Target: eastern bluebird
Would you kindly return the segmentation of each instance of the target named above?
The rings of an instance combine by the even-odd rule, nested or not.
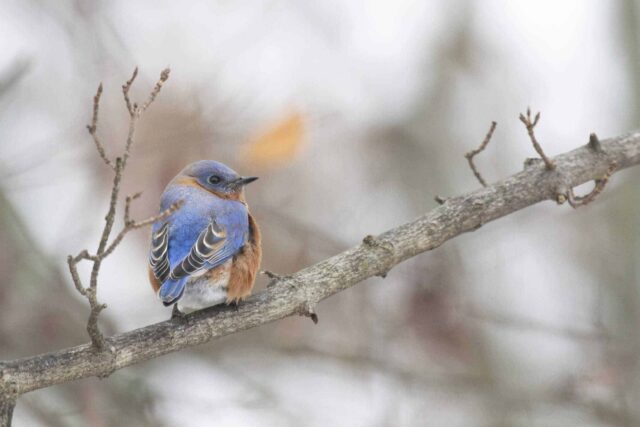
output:
[[[180,312],[187,313],[218,304],[237,302],[250,295],[261,260],[261,235],[258,225],[249,212],[244,195],[244,186],[254,181],[258,177],[242,177],[225,165],[215,161],[203,160],[188,165],[166,186],[161,198],[161,211],[168,209],[174,203],[182,201],[181,208],[164,220],[153,223],[149,262],[149,276],[152,286],[166,307],[177,302],[177,308]]]

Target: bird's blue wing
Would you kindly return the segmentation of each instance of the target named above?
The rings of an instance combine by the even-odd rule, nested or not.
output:
[[[232,223],[225,227],[213,218],[206,228],[201,232],[196,241],[190,248],[188,253],[170,271],[159,291],[159,295],[165,305],[171,305],[182,296],[185,285],[189,278],[199,275],[205,270],[214,268],[222,264],[238,252],[245,242],[246,238],[239,227]]]

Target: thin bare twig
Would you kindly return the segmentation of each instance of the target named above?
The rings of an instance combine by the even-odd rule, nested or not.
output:
[[[128,111],[131,117],[133,117],[137,109],[137,105],[131,102],[129,95],[129,91],[138,74],[138,67],[136,67],[133,72],[131,77],[122,87],[125,103]]]
[[[603,191],[611,176],[617,168],[617,164],[613,162],[608,169],[603,177],[595,180],[594,181],[595,184],[593,189],[587,194],[583,196],[576,196],[574,193],[573,188],[570,188],[567,193],[567,200],[571,207],[578,208],[586,205],[590,203]]]
[[[130,88],[137,75],[137,68],[136,68],[131,78],[123,87],[123,92],[127,108],[130,108],[130,122],[124,152],[122,156],[123,166],[125,168],[131,152],[131,147],[134,141],[134,137],[137,121],[155,99],[160,91],[164,83],[169,77],[170,73],[170,69],[164,69],[161,73],[159,79],[150,94],[147,101],[140,107],[135,103],[132,104],[129,95]]]
[[[496,121],[492,121],[490,128],[480,146],[476,149],[470,151],[465,154],[465,158],[466,158],[473,173],[483,187],[487,187],[487,184],[473,162],[473,158],[484,150],[490,141],[495,130],[497,125]]]
[[[130,212],[131,202],[136,199],[140,198],[142,194],[142,192],[137,192],[137,193],[127,196],[125,200],[124,221],[125,228],[130,224],[128,223],[133,222],[130,217]]]
[[[520,114],[519,119],[524,124],[526,128],[531,141],[536,151],[540,156],[544,162],[547,170],[554,170],[555,166],[554,162],[546,156],[541,146],[536,139],[534,129],[538,122],[540,118],[540,112],[538,112],[532,120],[531,116],[531,112],[530,108],[527,108],[526,115]]]
[[[167,80],[169,78],[170,70],[171,69],[167,68],[162,71],[159,79],[156,84],[154,88],[151,92],[146,102],[140,108],[140,113],[144,112],[155,99],[161,90],[163,85]]]
[[[141,113],[138,107],[137,103],[130,101],[129,91],[138,74],[138,68],[136,67],[131,77],[122,87],[125,103],[129,112],[130,116],[129,126],[125,146],[124,152],[122,156],[125,168],[134,139],[134,135],[137,121]]]
[[[88,127],[89,131],[93,138],[100,156],[114,171],[114,175],[108,212],[105,217],[105,223],[96,252],[93,256],[85,249],[75,256],[69,256],[67,260],[71,276],[75,286],[79,293],[87,298],[91,309],[87,325],[87,329],[94,348],[101,351],[105,349],[106,345],[105,339],[97,324],[99,314],[106,306],[97,300],[97,285],[99,272],[103,260],[112,253],[129,231],[149,225],[158,220],[164,219],[180,207],[179,203],[174,204],[168,209],[153,217],[137,222],[130,218],[130,206],[132,201],[140,196],[140,193],[127,197],[125,205],[124,222],[124,228],[110,244],[109,240],[114,224],[121,183],[133,142],[137,121],[143,112],[153,101],[157,96],[164,82],[168,79],[169,69],[164,70],[144,106],[140,108],[130,99],[129,92],[139,72],[136,67],[131,77],[122,87],[126,107],[130,115],[128,136],[123,154],[115,159],[115,164],[106,157],[103,147],[96,134],[98,119],[99,104],[102,91],[101,84],[94,98],[92,122]],[[93,263],[88,288],[83,285],[77,269],[77,264],[85,259]]]
[[[93,112],[91,124],[86,126],[93,140],[97,150],[100,157],[104,162],[107,165],[113,169],[115,169],[113,163],[107,156],[103,145],[97,134],[97,128],[99,109],[99,105],[101,97],[103,90],[103,86],[101,82],[98,87],[97,91],[93,99]]]

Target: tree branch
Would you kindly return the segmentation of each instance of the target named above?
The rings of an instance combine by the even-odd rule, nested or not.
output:
[[[83,250],[76,256],[68,256],[67,261],[70,273],[75,286],[79,293],[88,299],[90,307],[90,313],[87,325],[87,331],[96,350],[104,350],[113,351],[107,345],[104,337],[98,326],[98,319],[100,312],[106,308],[106,304],[99,303],[97,296],[97,281],[102,261],[112,253],[129,231],[151,224],[157,220],[165,218],[179,208],[179,204],[175,204],[161,214],[139,222],[130,219],[130,205],[132,200],[140,196],[140,193],[126,198],[124,228],[110,244],[109,240],[114,224],[121,183],[134,140],[134,136],[137,122],[143,113],[155,99],[169,76],[170,70],[166,69],[162,71],[159,79],[142,108],[131,101],[129,94],[130,89],[138,74],[139,69],[135,68],[130,79],[122,87],[124,101],[129,114],[129,128],[124,151],[120,157],[115,158],[115,162],[107,157],[104,147],[97,134],[97,127],[99,116],[99,106],[103,88],[101,83],[93,99],[93,111],[91,124],[87,128],[93,140],[99,155],[104,162],[113,169],[114,173],[113,181],[108,212],[105,217],[105,223],[95,256],[90,254],[87,249]],[[93,262],[88,288],[83,285],[77,269],[77,264],[84,260]]]
[[[558,200],[558,195],[580,184],[606,176],[612,164],[618,165],[613,173],[640,163],[640,131],[600,142],[600,153],[587,145],[553,158],[554,170],[550,171],[542,164],[530,164],[523,171],[494,184],[464,195],[447,199],[440,206],[417,219],[376,236],[367,237],[363,243],[324,261],[282,278],[275,277],[275,283],[264,291],[248,299],[236,309],[224,306],[217,306],[188,315],[181,319],[174,319],[106,338],[106,342],[111,351],[96,351],[90,343],[54,352],[1,363],[3,376],[0,386],[11,384],[16,396],[33,390],[92,376],[104,377],[116,370],[163,355],[296,314],[313,314],[310,310],[319,302],[372,276],[384,274],[397,264],[420,253],[434,249],[451,239],[465,232],[476,230],[486,223],[545,200]]]

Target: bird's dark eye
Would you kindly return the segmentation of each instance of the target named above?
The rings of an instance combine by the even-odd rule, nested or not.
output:
[[[215,185],[215,184],[219,184],[222,180],[223,179],[219,176],[217,175],[213,175],[208,178],[208,182]]]

